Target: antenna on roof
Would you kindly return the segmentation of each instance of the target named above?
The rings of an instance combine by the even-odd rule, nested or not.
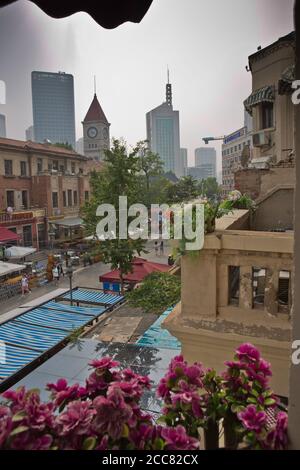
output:
[[[169,85],[169,68],[167,64],[167,82]]]
[[[96,96],[96,75],[94,75],[94,93]]]

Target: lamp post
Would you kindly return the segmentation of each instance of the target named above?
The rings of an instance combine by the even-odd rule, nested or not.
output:
[[[67,270],[66,268],[66,273],[69,278],[70,288],[70,304],[72,307],[73,303],[72,288],[72,287],[73,269],[71,263],[68,263]]]

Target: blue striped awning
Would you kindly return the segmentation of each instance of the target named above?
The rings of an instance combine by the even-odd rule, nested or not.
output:
[[[40,308],[36,308],[32,310],[17,317],[14,321],[21,324],[27,324],[38,325],[50,328],[55,328],[60,329],[66,331],[71,331],[82,326],[90,320],[94,319],[94,315],[77,315],[70,313],[66,313],[62,311],[51,311],[50,309]]]
[[[39,356],[41,354],[37,351],[34,351],[14,346],[9,345],[5,344],[5,354],[1,353],[0,370],[0,379],[4,380],[19,370],[27,365]]]
[[[0,340],[4,342],[19,346],[21,346],[43,352],[49,349],[65,338],[66,334],[60,330],[41,327],[34,325],[24,325],[13,320],[0,325]]]
[[[108,305],[112,306],[120,302],[125,298],[123,296],[115,294],[110,294],[104,293],[100,291],[84,289],[77,289],[72,292],[72,297],[73,301],[87,303],[103,305]],[[70,292],[69,291],[61,297],[65,300],[70,300],[71,296]]]
[[[52,310],[57,310],[72,313],[83,315],[93,316],[95,317],[99,315],[106,310],[104,306],[92,307],[84,307],[76,306],[68,304],[65,303],[65,304],[53,301],[51,301],[44,304],[43,303],[42,307],[45,308]]]

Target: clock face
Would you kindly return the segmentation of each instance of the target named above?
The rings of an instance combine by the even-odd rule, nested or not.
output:
[[[108,140],[108,132],[107,128],[104,128],[103,131],[103,136],[104,140]]]
[[[98,132],[96,128],[94,127],[89,127],[87,131],[87,134],[89,138],[95,138],[97,136]]]

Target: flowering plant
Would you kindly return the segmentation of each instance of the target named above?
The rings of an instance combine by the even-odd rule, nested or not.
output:
[[[51,394],[52,401],[48,403],[42,403],[37,390],[26,391],[24,387],[15,390],[9,390],[2,395],[7,401],[0,406],[0,449],[53,450],[58,449],[67,450],[150,449],[182,450],[187,449],[197,449],[200,441],[188,435],[184,426],[163,427],[154,423],[150,415],[141,410],[139,402],[145,390],[151,386],[148,378],[136,374],[130,369],[121,370],[117,369],[118,363],[108,356],[91,362],[93,370],[87,379],[85,387],[81,387],[77,384],[69,386],[65,379],[59,379],[56,383],[46,386]]]
[[[199,448],[199,429],[203,428],[207,432],[213,423],[218,433],[218,424],[229,415],[234,417],[234,430],[237,434],[239,443],[244,442],[248,447],[256,449],[283,449],[287,447],[287,415],[282,410],[276,415],[277,399],[267,383],[271,374],[270,366],[260,355],[259,351],[251,344],[243,344],[237,349],[234,361],[226,362],[227,370],[220,376],[214,370],[206,369],[199,363],[189,365],[182,356],[174,357],[165,376],[160,381],[157,392],[163,403],[162,414],[157,422],[140,408],[140,400],[145,391],[151,387],[148,377],[141,376],[128,369],[120,370],[118,362],[108,356],[91,362],[92,371],[83,388],[77,384],[69,385],[64,378],[46,386],[51,395],[51,402],[42,403],[38,390],[25,390],[24,386],[16,390],[8,390],[3,395],[5,400],[0,406],[0,449],[48,450],[94,450],[134,449],[145,450],[189,450]],[[275,425],[271,426],[268,419],[269,410],[273,411]],[[218,438],[214,445],[218,447]]]

